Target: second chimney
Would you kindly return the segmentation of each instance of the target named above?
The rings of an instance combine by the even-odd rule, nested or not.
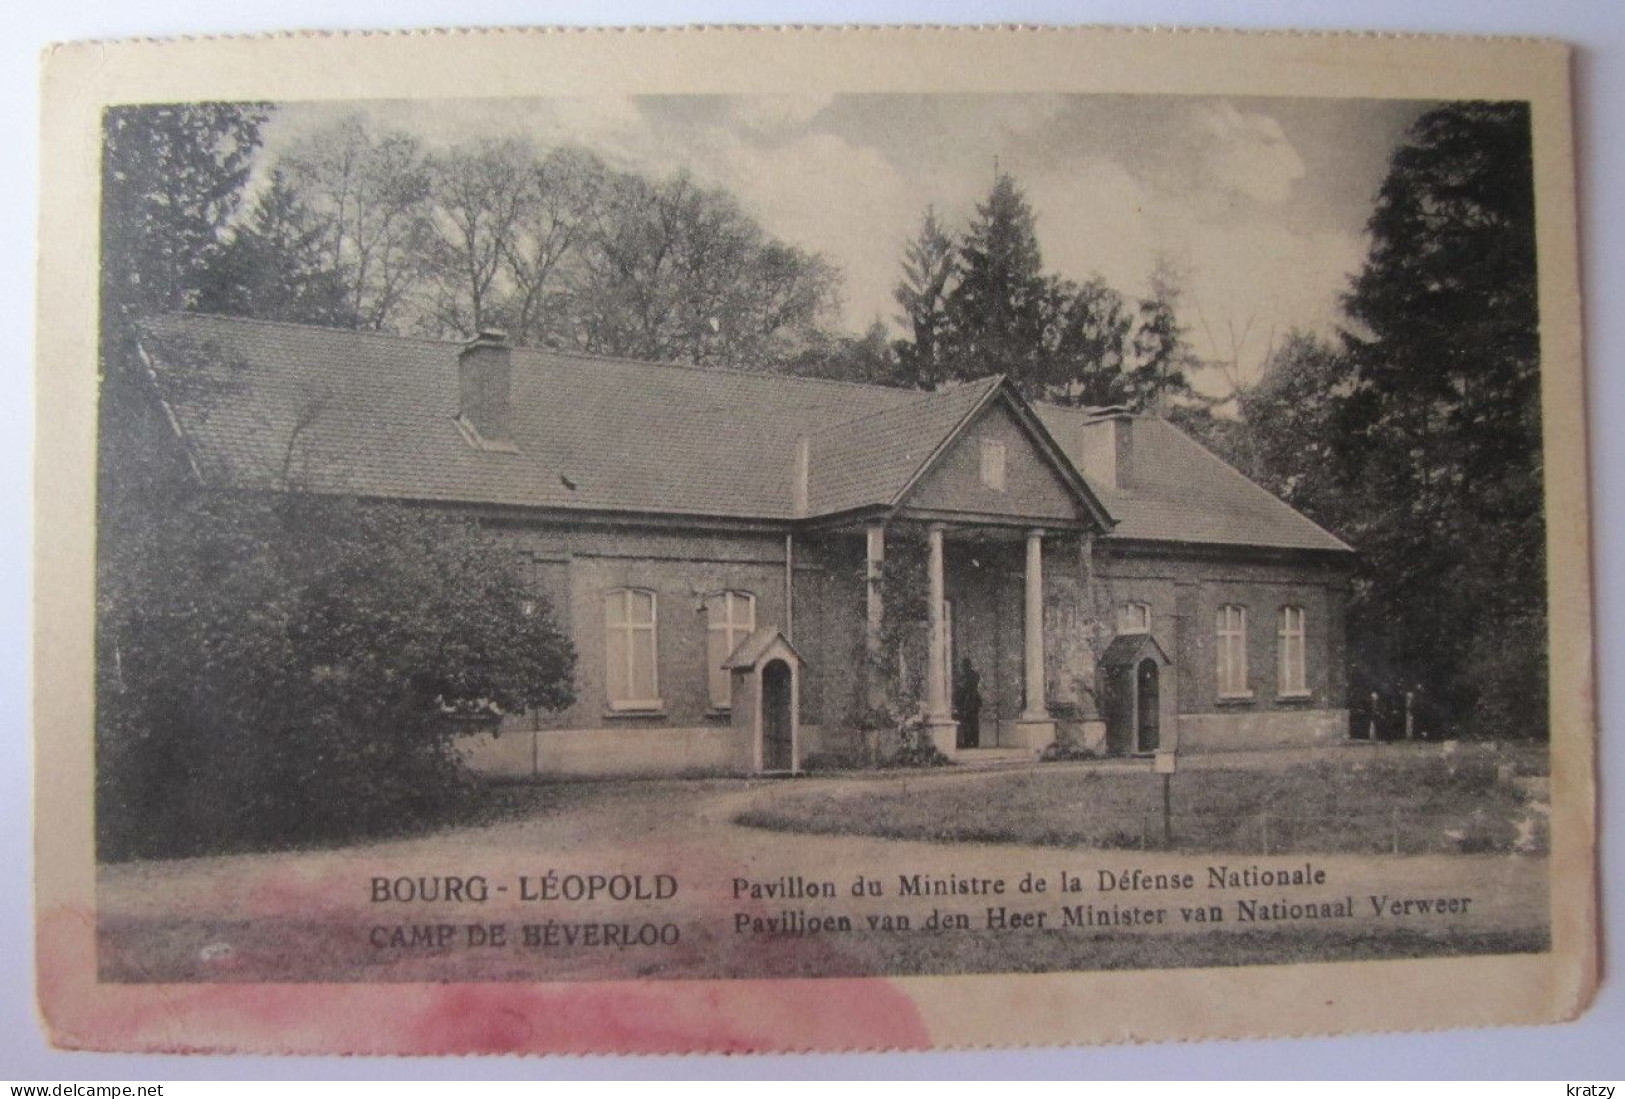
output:
[[[459,415],[485,442],[508,442],[511,437],[511,349],[504,331],[486,327],[464,346],[459,355]]]
[[[1112,489],[1125,490],[1133,485],[1133,438],[1134,416],[1128,409],[1121,407],[1096,409],[1095,417],[1082,426],[1082,467],[1085,474]]]

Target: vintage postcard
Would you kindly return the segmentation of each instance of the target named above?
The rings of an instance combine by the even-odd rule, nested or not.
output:
[[[38,356],[37,939],[40,1010],[54,1043],[96,1050],[407,1053],[881,1050],[1309,1034],[1564,1021],[1585,1009],[1596,981],[1592,641],[1568,49],[1547,41],[1080,29],[740,29],[329,35],[63,45],[46,56]]]

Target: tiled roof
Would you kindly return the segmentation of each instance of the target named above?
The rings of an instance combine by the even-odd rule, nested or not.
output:
[[[809,514],[834,514],[866,505],[892,503],[948,436],[1003,380],[996,376],[940,393],[917,393],[912,401],[852,419],[809,437]]]
[[[741,642],[721,665],[724,669],[747,668],[755,667],[775,643],[780,643],[794,655],[797,661],[805,663],[801,655],[784,635],[780,627],[773,625],[766,625],[759,628]]]
[[[1084,469],[1084,473],[1109,513],[1118,520],[1111,538],[1348,552],[1352,548],[1229,465],[1174,426],[1155,416],[1132,416],[1132,469],[1128,488],[1110,487]],[[1095,412],[1039,404],[1034,408],[1071,459],[1082,467],[1082,426],[1096,417]]]
[[[987,379],[935,394],[781,375],[666,365],[517,347],[512,351],[512,452],[472,447],[457,424],[457,343],[198,314],[172,314],[146,321],[143,342],[203,477],[211,482],[450,502],[777,520],[793,519],[796,439],[807,436],[812,456],[808,512],[817,515],[890,500],[999,379]],[[1136,420],[1136,490],[1120,493],[1089,482],[1119,525],[1112,536],[1289,548],[1348,548],[1160,419]],[[1074,462],[1080,461],[1082,412],[1037,405],[1039,418]]]
[[[288,467],[293,480],[312,490],[487,504],[768,518],[791,518],[796,438],[878,409],[920,400],[916,392],[762,374],[668,366],[521,348],[512,351],[514,453],[475,449],[458,429],[457,343],[198,315],[169,315],[148,323],[147,345],[155,359],[172,358],[193,344],[230,391],[212,396],[188,385],[174,408],[206,478],[225,483],[276,486],[300,417],[311,421],[298,435]]]
[[[1159,660],[1165,665],[1170,665],[1172,662],[1160,645],[1150,633],[1131,633],[1117,635],[1101,655],[1099,662],[1104,667],[1120,667],[1138,662],[1144,652],[1148,649],[1154,652]]]

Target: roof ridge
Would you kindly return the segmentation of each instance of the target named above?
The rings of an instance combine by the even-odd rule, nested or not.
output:
[[[569,349],[514,345],[514,351],[533,352],[638,367],[651,367],[708,374],[749,377],[800,383],[812,386],[854,388],[873,392],[918,393],[930,395],[931,391],[926,391],[839,379],[784,373],[768,368],[758,369],[709,365],[663,360],[642,359]]]
[[[1060,404],[1054,401],[1038,400],[1032,400],[1028,402],[1036,409],[1040,408],[1062,412],[1084,415],[1100,413],[1121,406],[1097,405],[1080,406]],[[1141,411],[1129,411],[1128,415],[1137,418],[1165,419],[1156,413]]]
[[[514,351],[549,355],[637,367],[649,367],[721,375],[759,378],[798,383],[806,386],[852,388],[874,392],[916,393],[932,395],[937,391],[917,390],[849,380],[784,373],[768,368],[757,369],[649,359],[527,344],[513,344]],[[459,349],[465,341],[442,338],[401,334],[377,330],[252,317],[201,310],[168,310],[152,316],[157,317],[202,318],[248,325],[260,325],[388,340],[407,341]]]
[[[837,431],[873,418],[896,413],[912,408],[930,399],[947,397],[959,393],[959,386],[954,389],[943,391],[920,391],[898,390],[898,392],[912,392],[918,394],[918,399],[892,407],[873,410],[850,418],[838,421],[810,434],[807,438],[815,438],[829,435]],[[993,375],[984,380],[995,381],[1001,376]],[[888,387],[869,387],[873,388],[890,388]]]
[[[316,324],[312,323],[253,317],[202,310],[167,310],[151,315],[148,319],[167,318],[200,318],[212,320],[221,320],[244,325],[259,325],[330,333],[341,336],[351,336],[442,345],[455,347],[460,346],[460,342],[431,337],[400,334],[368,329]]]

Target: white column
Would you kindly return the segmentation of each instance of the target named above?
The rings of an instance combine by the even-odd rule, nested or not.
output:
[[[866,625],[865,640],[867,663],[864,673],[867,681],[868,704],[874,709],[883,703],[882,684],[878,666],[881,652],[883,620],[882,585],[885,531],[883,525],[874,524],[866,527]]]
[[[928,606],[929,633],[927,663],[927,709],[929,722],[934,725],[950,724],[953,720],[947,687],[944,618],[945,587],[944,564],[944,527],[940,524],[933,524],[928,528],[929,548],[928,575],[929,579]]]
[[[1024,663],[1026,700],[1022,721],[1049,721],[1046,705],[1043,625],[1042,530],[1034,529],[1027,532],[1026,545],[1024,628]]]

